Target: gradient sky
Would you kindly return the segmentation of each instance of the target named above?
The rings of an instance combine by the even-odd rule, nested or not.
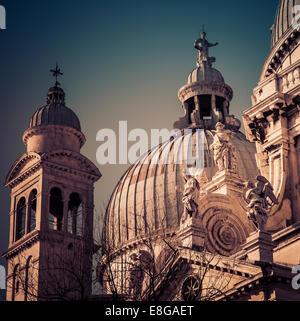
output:
[[[129,129],[136,128],[172,128],[173,122],[183,115],[177,96],[178,89],[185,84],[187,75],[195,66],[197,52],[192,46],[204,23],[209,42],[219,42],[219,46],[212,48],[210,54],[218,58],[214,67],[221,71],[226,81],[234,90],[234,98],[231,105],[231,112],[240,118],[242,111],[251,106],[250,94],[257,83],[262,66],[270,48],[270,28],[273,22],[277,4],[276,0],[227,1],[181,0],[120,0],[116,1],[84,0],[18,0],[0,1],[7,9],[7,30],[0,30],[1,49],[0,54],[1,75],[0,79],[1,129],[2,137],[1,141],[0,176],[1,183],[0,196],[2,207],[0,222],[0,253],[6,249],[8,242],[10,197],[8,190],[3,186],[6,175],[14,161],[25,152],[22,136],[34,111],[44,105],[47,90],[54,83],[49,70],[58,61],[65,75],[60,81],[65,92],[67,106],[73,109],[81,120],[82,130],[86,136],[87,142],[81,152],[96,164],[96,150],[100,143],[96,141],[96,132],[103,128],[118,129],[118,120],[128,120]],[[128,166],[108,165],[99,167],[104,177],[95,185],[95,206],[97,213],[101,212],[121,174]]]

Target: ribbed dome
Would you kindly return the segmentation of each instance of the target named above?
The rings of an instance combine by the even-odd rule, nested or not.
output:
[[[213,68],[211,68],[207,66],[203,66],[195,69],[188,75],[187,84],[190,84],[194,82],[213,82],[224,83],[224,79],[221,73],[217,70]]]
[[[47,96],[47,104],[36,111],[32,117],[30,121],[29,129],[36,126],[52,124],[57,125],[62,125],[74,128],[81,131],[81,127],[80,122],[78,118],[74,112],[69,108],[65,106],[65,94],[63,90],[56,86],[49,89]]]
[[[184,189],[184,182],[183,171],[187,166],[177,164],[172,160],[174,154],[182,145],[184,138],[184,143],[191,142],[193,153],[194,156],[197,148],[196,137],[196,132],[184,136],[179,135],[173,141],[163,144],[152,150],[126,172],[117,185],[111,197],[109,204],[107,208],[103,238],[106,242],[110,242],[110,246],[117,246],[131,241],[151,230],[157,230],[163,227],[172,228],[179,226],[181,216],[183,212],[182,197],[182,193]],[[231,142],[235,147],[237,152],[238,172],[239,176],[246,180],[250,179],[254,179],[258,172],[255,159],[255,145],[249,142],[241,132],[234,132]],[[213,141],[214,131],[205,130],[204,138],[204,155],[205,169],[208,180],[211,180],[218,170],[214,164],[213,155],[209,148]],[[164,160],[169,153],[170,160],[168,165]]]
[[[300,5],[300,0],[280,0],[279,3],[276,14],[274,24],[272,27],[272,38],[271,45],[272,47],[278,42],[288,29],[292,26],[293,18],[293,7],[297,5]]]

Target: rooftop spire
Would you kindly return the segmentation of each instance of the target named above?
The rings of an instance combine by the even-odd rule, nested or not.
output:
[[[197,67],[205,66],[212,67],[212,63],[216,61],[215,57],[209,57],[209,48],[212,47],[216,46],[219,44],[217,43],[209,43],[206,38],[206,32],[204,31],[201,34],[200,38],[195,41],[194,46],[199,52],[198,53],[197,63]],[[204,26],[203,29],[204,30]]]
[[[60,68],[59,68],[57,63],[56,62],[56,67],[55,69],[51,69],[50,72],[52,72],[54,77],[55,77],[56,81],[55,82],[55,87],[58,87],[60,84],[57,79],[58,79],[58,77],[63,75],[63,73],[62,73]]]
[[[64,89],[59,88],[60,84],[58,81],[58,77],[63,75],[60,68],[59,68],[57,62],[56,65],[55,69],[51,69],[50,71],[53,75],[55,78],[55,83],[54,87],[50,88],[47,94],[47,105],[53,103],[56,105],[64,105],[65,101],[65,94],[63,90]]]

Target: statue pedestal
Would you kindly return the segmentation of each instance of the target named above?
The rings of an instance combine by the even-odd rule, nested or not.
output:
[[[212,181],[203,186],[203,191],[211,193],[217,193],[227,195],[234,194],[238,194],[240,195],[243,191],[244,186],[244,182],[235,172],[228,170],[223,170],[225,171],[218,172],[212,179]]]
[[[244,252],[247,256],[250,261],[260,261],[264,262],[273,263],[273,250],[275,246],[272,240],[272,237],[270,233],[265,231],[258,231],[251,234],[250,235],[247,239],[245,245],[243,246],[243,250]]]
[[[204,247],[206,236],[206,231],[200,225],[198,220],[194,218],[189,217],[183,222],[181,222],[180,226],[180,230],[178,235],[181,240],[181,243],[183,247],[196,250],[202,250]]]

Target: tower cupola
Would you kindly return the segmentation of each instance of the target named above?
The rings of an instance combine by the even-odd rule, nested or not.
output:
[[[23,141],[26,146],[28,152],[33,152],[42,153],[57,149],[65,149],[78,152],[85,142],[85,138],[81,130],[80,122],[76,114],[69,108],[65,104],[65,91],[60,87],[60,83],[57,81],[57,77],[62,74],[57,65],[55,70],[51,70],[56,78],[54,86],[49,89],[47,95],[46,104],[37,110],[30,119],[29,128],[24,132]]]
[[[222,75],[219,71],[212,67],[212,64],[216,61],[215,57],[209,57],[209,48],[219,45],[216,43],[209,43],[206,37],[206,33],[202,32],[200,38],[195,41],[194,48],[198,50],[198,54],[196,67],[188,76],[186,84],[178,91],[178,97],[182,105],[185,112],[185,116],[175,123],[174,127],[179,129],[188,128],[194,128],[213,129],[218,122],[222,122],[228,129],[237,130],[240,128],[240,121],[233,116],[229,115],[229,106],[233,96],[233,91],[230,86],[226,84]]]

